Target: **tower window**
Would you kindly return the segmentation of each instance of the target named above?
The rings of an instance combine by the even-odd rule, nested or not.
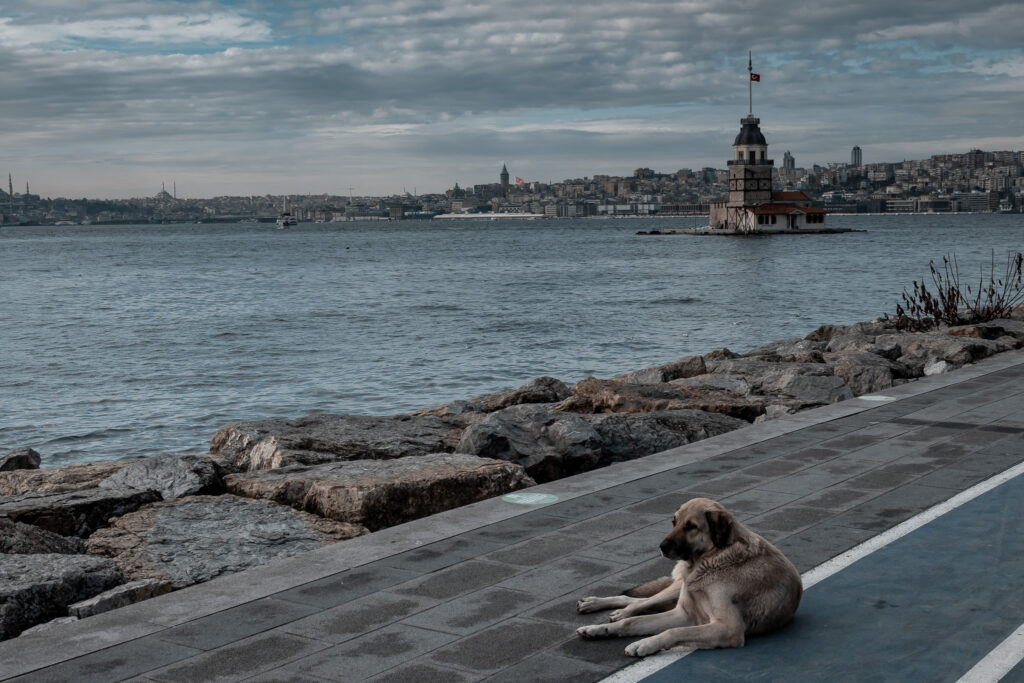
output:
[[[748,152],[749,156],[749,160],[751,161],[755,161],[756,159],[756,152],[752,150]]]

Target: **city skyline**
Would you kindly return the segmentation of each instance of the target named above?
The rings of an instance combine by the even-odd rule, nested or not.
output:
[[[179,196],[286,194],[390,195],[415,188],[422,194],[492,178],[504,162],[515,176],[542,182],[649,167],[668,173],[683,167],[719,167],[746,107],[748,48],[762,81],[754,84],[753,107],[776,158],[789,149],[802,166],[847,161],[853,144],[862,148],[864,164],[980,149],[1022,149],[1024,58],[1018,44],[1024,19],[1011,3],[832,3],[812,9],[777,2],[591,3],[583,8],[525,2],[487,5],[415,0],[385,0],[366,8],[309,1],[271,9],[259,1],[97,3],[13,1],[0,11],[0,42],[5,96],[0,107],[7,131],[0,158],[17,180],[43,196],[126,197],[152,195],[162,182],[177,182]]]

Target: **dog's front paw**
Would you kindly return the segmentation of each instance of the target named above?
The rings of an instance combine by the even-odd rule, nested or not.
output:
[[[600,598],[591,596],[578,600],[576,607],[578,613],[588,613],[601,610],[602,608],[599,604]]]
[[[633,615],[631,610],[628,608],[624,608],[613,611],[609,615],[609,621],[613,622],[622,620],[629,617]]]
[[[576,633],[581,637],[587,639],[605,637],[610,634],[610,630],[608,626],[604,624],[599,624],[597,625],[584,626],[577,629]]]
[[[629,644],[625,649],[625,655],[635,657],[644,657],[659,652],[662,648],[656,637],[649,637]]]

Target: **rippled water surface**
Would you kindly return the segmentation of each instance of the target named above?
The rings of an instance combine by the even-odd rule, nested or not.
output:
[[[38,449],[48,465],[162,453],[204,452],[215,429],[234,421],[322,412],[387,415],[514,386],[544,373],[572,383],[587,375],[608,376],[725,346],[740,352],[767,341],[806,334],[821,323],[849,323],[892,312],[903,288],[927,273],[928,261],[953,252],[972,274],[994,249],[1000,264],[1009,250],[1021,250],[1024,216],[1018,215],[830,217],[830,224],[868,231],[838,235],[742,238],[635,235],[637,230],[694,225],[693,219],[303,224],[287,231],[266,224],[0,228],[0,455],[24,444]]]

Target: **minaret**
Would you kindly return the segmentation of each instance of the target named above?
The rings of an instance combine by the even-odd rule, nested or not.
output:
[[[500,175],[500,179],[501,193],[502,197],[507,197],[508,193],[509,183],[509,174],[506,166],[503,162],[503,166]]]

